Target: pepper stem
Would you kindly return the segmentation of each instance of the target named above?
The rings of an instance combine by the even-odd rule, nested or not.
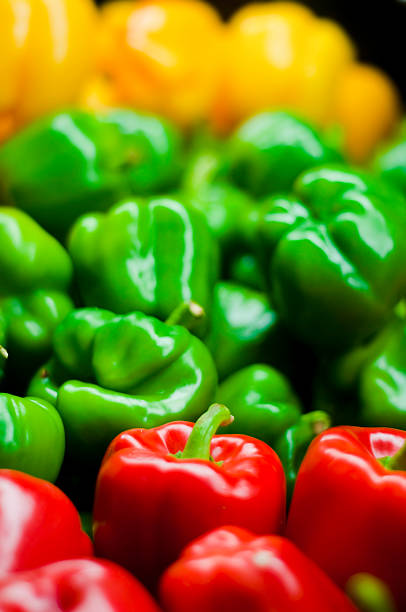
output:
[[[404,443],[400,448],[393,456],[385,457],[379,460],[386,469],[391,470],[406,470],[406,439]]]
[[[326,412],[319,410],[313,411],[306,414],[302,415],[301,419],[310,429],[314,436],[316,436],[327,429],[331,426],[331,418]]]
[[[227,407],[221,404],[215,403],[197,420],[188,439],[183,452],[178,457],[184,459],[200,458],[198,459],[210,460],[210,450],[212,438],[220,426],[224,426],[229,424],[233,421],[233,417]]]
[[[0,355],[5,359],[9,358],[8,357],[8,352],[4,346],[0,345]]]
[[[395,612],[396,608],[390,591],[386,584],[378,578],[368,573],[359,573],[352,576],[348,581],[346,587],[347,594],[355,604],[360,611],[365,612]]]
[[[168,325],[180,325],[190,331],[205,318],[205,310],[197,303],[193,301],[190,301],[179,304],[164,322]]]

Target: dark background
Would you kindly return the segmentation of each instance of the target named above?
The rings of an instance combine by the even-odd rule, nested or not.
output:
[[[374,0],[370,1],[356,0],[305,0],[301,2],[314,9],[317,14],[335,19],[342,24],[357,44],[361,60],[378,65],[388,73],[395,81],[400,89],[405,101],[406,97],[406,0]],[[214,0],[210,2],[220,11],[224,18],[228,18],[239,7],[247,3],[243,0]],[[107,0],[96,0],[98,4],[103,4]]]

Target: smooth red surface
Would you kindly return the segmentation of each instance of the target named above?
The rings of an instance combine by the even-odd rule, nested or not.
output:
[[[376,460],[382,457],[394,455],[406,439],[406,432],[392,429],[347,427],[335,427],[319,435],[310,446],[299,471],[288,519],[287,535],[340,585],[344,586],[350,576],[359,572],[368,572],[384,580],[392,591],[401,610],[406,610],[406,471],[388,471]]]
[[[250,529],[259,534],[282,532],[285,518],[285,480],[282,466],[276,454],[268,445],[255,439],[238,435],[215,435],[210,446],[214,462],[198,459],[178,459],[172,455],[183,450],[192,428],[192,423],[176,422],[148,430],[136,429],[125,432],[115,438],[108,449],[98,477],[94,509],[95,545],[98,554],[122,564],[153,589],[162,571],[174,561],[187,543],[206,532],[225,524],[233,524]]]
[[[159,609],[145,589],[129,573],[112,563],[86,559],[79,559],[54,563],[31,571],[9,575],[0,579],[0,612],[137,612],[159,612]]]
[[[288,540],[278,536],[258,536],[235,527],[222,527],[200,538],[186,548],[178,561],[168,568],[162,578],[160,586],[161,602],[165,612],[291,612],[356,612],[356,608],[330,579]]]
[[[92,545],[87,535],[82,531],[79,514],[72,503],[65,494],[52,484],[24,473],[12,470],[0,470],[0,573],[27,570],[52,562],[75,557],[88,556],[92,555]]]

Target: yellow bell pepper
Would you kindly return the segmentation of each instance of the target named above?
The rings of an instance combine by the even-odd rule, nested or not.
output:
[[[102,12],[102,26],[99,44],[100,54],[99,63],[113,82],[120,103],[146,109],[166,116],[187,127],[208,117],[219,84],[220,69],[218,60],[221,52],[223,25],[216,11],[207,4],[196,0],[142,0],[138,1],[122,1],[108,5]]]
[[[282,108],[294,110],[323,127],[339,122],[343,130],[344,148],[355,161],[362,161],[368,156],[379,141],[394,125],[398,117],[398,107],[396,89],[389,79],[375,69],[356,63],[356,53],[353,44],[342,28],[332,21],[319,18],[302,5],[290,2],[276,2],[248,5],[237,12],[228,25],[227,38],[227,51],[224,69],[225,90],[222,94],[223,104],[219,106],[221,113],[220,118],[214,115],[214,123],[224,127],[225,118],[229,127],[252,114],[266,108]],[[228,105],[228,112],[224,108],[224,99]]]
[[[92,0],[1,0],[0,5],[0,139],[6,138],[16,129],[28,121],[49,111],[74,102],[82,83],[92,67],[94,44],[93,36],[96,32],[97,12]]]

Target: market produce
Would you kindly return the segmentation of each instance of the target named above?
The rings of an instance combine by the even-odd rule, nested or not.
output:
[[[160,598],[166,612],[246,612],[251,609],[257,612],[283,611],[324,612],[355,612],[356,608],[328,577],[287,539],[277,536],[259,536],[239,527],[222,527],[203,536],[188,545],[183,551],[179,559],[166,570],[162,577],[160,585]]]
[[[15,610],[19,612],[32,612],[36,610],[43,612],[118,612],[159,612],[159,608],[144,588],[122,568],[107,561],[84,559],[77,559],[45,565],[29,572],[20,572],[0,578],[0,612]]]
[[[269,199],[264,207],[258,230],[266,253],[269,253],[267,271],[273,305],[292,333],[321,352],[338,353],[365,340],[385,324],[390,317],[393,309],[406,292],[406,273],[404,263],[406,256],[406,207],[404,199],[382,181],[372,175],[343,166],[327,165],[303,173],[295,183],[294,197]]]
[[[107,210],[121,198],[134,194],[139,195],[151,194],[171,188],[176,182],[181,165],[180,136],[175,128],[167,122],[156,117],[127,110],[114,110],[107,113],[97,114],[77,110],[55,114],[34,122],[8,141],[0,150],[0,194],[3,201],[24,210],[49,232],[60,238],[64,238],[75,220],[84,213]]]
[[[400,611],[406,606],[406,593],[404,579],[404,553],[406,542],[405,506],[406,502],[406,431],[381,428],[338,427],[323,432],[311,444],[299,471],[290,509],[286,534],[299,548],[322,568],[336,582],[343,587],[351,576],[360,572],[367,572],[381,579],[389,586]]]
[[[272,449],[261,441],[245,436],[213,435],[219,426],[230,421],[230,412],[223,406],[215,404],[196,423],[176,422],[149,430],[137,429],[122,433],[114,440],[107,451],[98,477],[94,511],[94,537],[97,554],[122,564],[150,587],[155,587],[162,571],[175,560],[184,546],[199,535],[225,524],[234,524],[261,534],[280,533],[283,528],[285,509],[285,484],[283,470],[278,458]]]
[[[46,401],[35,398],[23,398],[0,392],[0,468],[15,469],[52,482],[56,480],[63,460],[65,447],[65,435],[62,421],[58,413],[52,405]]]
[[[52,344],[52,336],[54,329],[73,307],[72,301],[68,295],[72,277],[72,266],[69,256],[61,245],[24,212],[15,208],[0,207],[0,242],[2,247],[0,253],[0,307],[3,330],[2,344],[7,348],[8,356],[6,367],[14,376],[18,376],[21,386],[50,353]]]
[[[91,308],[72,311],[56,330],[54,338],[54,356],[50,363],[40,370],[30,385],[29,393],[55,402],[65,427],[67,442],[67,456],[87,465],[98,466],[109,443],[120,432],[131,427],[153,427],[177,419],[196,419],[214,398],[217,379],[214,363],[208,351],[202,342],[181,325],[167,324],[139,312],[118,316],[104,310]]]
[[[97,14],[92,0],[54,0],[50,2],[42,0],[3,0],[0,4],[0,141],[8,137],[16,130],[28,122],[53,110],[73,103],[77,98],[94,65],[94,46],[97,35]]]
[[[233,414],[234,419],[228,428],[228,433],[241,433],[253,436],[263,440],[272,446],[277,439],[282,434],[299,419],[301,412],[300,402],[293,391],[288,380],[279,372],[272,367],[262,364],[253,364],[236,372],[226,379],[219,387],[216,397],[217,401],[226,405]]]
[[[269,303],[264,293],[253,290],[241,284],[223,281],[218,283],[214,287],[210,329],[204,340],[213,357],[220,379],[223,379],[241,368],[265,359],[268,363],[282,364],[286,361],[285,356],[289,354],[289,342],[285,331],[279,320],[278,316]]]
[[[180,200],[168,197],[161,197],[146,200],[128,201],[114,206],[108,213],[83,216],[74,226],[69,238],[68,245],[81,295],[86,305],[106,308],[118,313],[126,313],[138,310],[165,320],[183,302],[196,301],[209,316],[212,286],[217,279],[217,248],[202,215],[184,206]]]
[[[1,469],[0,474],[0,567],[2,574],[30,570],[55,561],[92,555],[91,541],[81,528],[79,515],[72,503],[63,492],[50,483],[18,471]]]

